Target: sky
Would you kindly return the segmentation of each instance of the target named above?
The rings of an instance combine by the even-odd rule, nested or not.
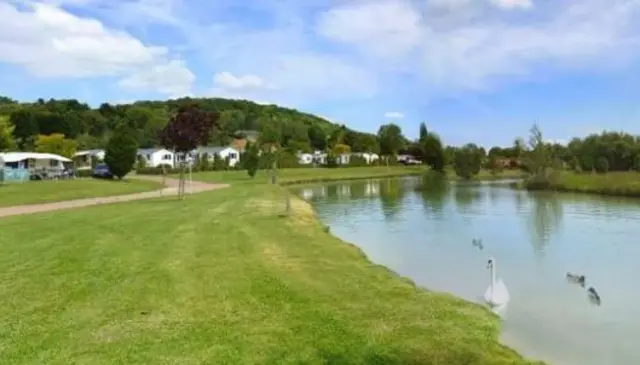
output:
[[[640,133],[640,57],[640,0],[194,0],[0,0],[0,94],[24,101],[40,98],[77,98],[96,106],[103,102],[124,103],[142,99],[163,99],[187,96],[239,98],[297,108],[362,131],[376,132],[381,124],[395,122],[409,138],[416,138],[420,121],[440,135],[446,144],[510,145],[517,136],[526,137],[533,123],[538,123],[547,139],[560,142],[606,129]]]

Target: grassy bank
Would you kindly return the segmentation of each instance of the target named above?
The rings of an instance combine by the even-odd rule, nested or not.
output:
[[[22,183],[16,183],[0,185],[0,206],[7,206],[42,203],[53,202],[76,199],[119,195],[149,191],[155,190],[161,188],[161,184],[152,181],[132,180],[116,181],[95,179],[86,178],[86,179],[46,181],[33,181]]]
[[[278,181],[282,184],[306,183],[371,178],[396,177],[403,176],[420,175],[427,171],[426,167],[422,166],[394,166],[390,167],[382,166],[373,166],[369,167],[337,168],[304,168],[284,169],[278,170]],[[262,184],[269,182],[270,172],[265,170],[260,170],[254,179],[250,178],[244,170],[238,171],[210,171],[193,173],[193,179],[207,182],[211,182],[237,184]],[[521,172],[517,171],[506,171],[496,176],[492,175],[489,171],[483,170],[473,180],[495,180],[521,177]],[[457,179],[457,177],[453,171],[447,171],[448,178]]]
[[[422,291],[385,269],[369,263],[357,249],[324,232],[309,205],[295,198],[292,217],[281,217],[284,190],[276,186],[254,186],[247,184],[189,197],[184,201],[161,199],[117,204],[22,217],[0,219],[0,322],[0,359],[2,364],[131,364],[421,364],[440,365],[463,364],[528,364],[515,353],[497,342],[499,321],[485,309],[450,296]]]
[[[615,196],[640,197],[640,173],[636,172],[614,172],[603,174],[597,174],[585,173],[579,174],[571,172],[561,172],[558,176],[547,188],[549,190],[595,194]]]

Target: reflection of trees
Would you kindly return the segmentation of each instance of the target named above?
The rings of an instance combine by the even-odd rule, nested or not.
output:
[[[389,219],[396,215],[400,211],[402,200],[405,194],[404,186],[401,179],[385,179],[380,182],[380,199],[384,216]]]
[[[350,191],[351,195],[351,199],[364,199],[366,196],[366,192],[368,181],[357,181],[355,182],[351,182],[350,184],[351,188]]]
[[[335,201],[339,199],[339,184],[330,184],[326,186],[327,192],[327,200],[330,201]]]
[[[533,204],[531,214],[530,226],[532,229],[532,244],[536,255],[544,255],[547,246],[549,245],[551,236],[559,229],[562,223],[563,213],[563,208],[562,204],[554,193],[544,192],[535,192],[530,195]]]
[[[482,187],[472,186],[457,185],[454,192],[454,197],[456,204],[457,210],[461,213],[469,213],[473,211],[475,206],[481,202],[484,197],[483,191]]]
[[[434,218],[442,218],[443,214],[443,209],[446,203],[448,196],[450,185],[446,178],[435,176],[423,176],[414,187],[414,191],[419,194],[422,201],[424,211],[428,214],[432,214]]]

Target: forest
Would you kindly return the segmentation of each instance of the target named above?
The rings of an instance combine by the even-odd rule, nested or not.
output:
[[[428,129],[424,122],[419,125],[419,139],[408,140],[400,127],[394,124],[381,124],[377,134],[362,133],[311,114],[274,105],[262,105],[246,100],[214,98],[187,98],[162,101],[140,101],[127,105],[103,103],[97,109],[75,99],[39,99],[34,102],[20,102],[0,95],[0,151],[17,150],[33,150],[46,152],[55,136],[63,136],[65,147],[55,151],[67,155],[83,149],[105,148],[114,131],[123,125],[134,131],[137,144],[140,148],[161,146],[159,134],[173,115],[182,105],[194,104],[204,111],[216,113],[218,117],[217,127],[211,135],[210,145],[228,145],[233,138],[242,137],[242,131],[268,132],[283,150],[292,153],[319,150],[337,153],[356,152],[375,152],[387,157],[402,154],[411,155],[439,171],[450,165],[461,177],[471,177],[482,168],[498,171],[507,168],[532,170],[530,161],[536,157],[538,164],[560,167],[573,170],[598,172],[640,170],[640,137],[623,132],[609,131],[573,139],[567,145],[547,143],[537,125],[529,132],[528,141],[518,136],[509,147],[493,147],[487,150],[471,141],[463,146],[447,146],[434,131]]]

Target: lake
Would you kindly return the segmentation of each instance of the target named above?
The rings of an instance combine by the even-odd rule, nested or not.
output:
[[[314,204],[321,220],[330,226],[333,234],[360,247],[370,259],[414,280],[417,284],[436,291],[449,292],[470,301],[483,302],[482,296],[489,284],[490,274],[486,267],[489,255],[496,259],[497,273],[509,288],[511,299],[504,312],[502,341],[526,356],[547,361],[555,365],[626,365],[640,362],[640,348],[635,337],[640,329],[640,291],[633,281],[640,279],[640,200],[560,193],[518,191],[505,186],[477,183],[427,183],[415,177],[411,178],[358,181],[295,188],[295,192]],[[587,286],[583,288],[566,280],[567,272],[587,275]],[[600,306],[593,305],[588,299],[585,289],[594,286],[603,300]],[[482,239],[482,249],[471,244],[474,238]]]

